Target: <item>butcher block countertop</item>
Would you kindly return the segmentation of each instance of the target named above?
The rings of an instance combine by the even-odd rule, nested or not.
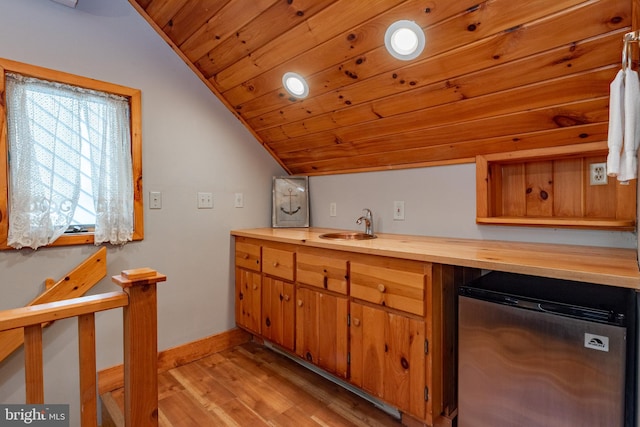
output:
[[[611,248],[589,246],[563,245],[498,241],[376,233],[377,239],[354,241],[330,240],[319,238],[320,234],[345,230],[318,228],[258,228],[254,229],[231,230],[231,235],[306,246],[424,261],[436,263],[462,266],[594,283],[636,289],[640,289],[640,273],[634,249]]]

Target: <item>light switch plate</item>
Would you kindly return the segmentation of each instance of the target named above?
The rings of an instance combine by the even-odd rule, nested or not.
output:
[[[150,192],[149,193],[149,209],[161,209],[162,207],[162,192],[152,191]]]
[[[404,201],[394,201],[394,207],[393,220],[404,220],[405,218],[405,212]]]
[[[243,208],[244,206],[244,202],[243,193],[235,193],[234,198],[234,207],[237,208]]]
[[[213,194],[208,192],[198,192],[197,195],[197,205],[198,209],[213,209],[214,205],[213,204]]]

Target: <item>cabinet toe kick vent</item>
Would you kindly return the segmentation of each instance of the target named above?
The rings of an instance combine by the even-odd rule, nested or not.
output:
[[[381,410],[400,421],[402,415],[398,409],[379,400],[369,394],[334,376],[312,364],[309,363],[302,359],[292,356],[285,351],[283,351],[275,344],[267,340],[264,340],[264,346],[277,353],[284,356],[293,361],[303,366],[326,379],[370,402]],[[425,398],[428,394],[428,389],[425,388]]]

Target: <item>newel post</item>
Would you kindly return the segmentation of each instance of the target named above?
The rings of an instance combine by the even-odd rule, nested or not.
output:
[[[157,348],[157,303],[156,284],[166,280],[166,276],[148,268],[121,271],[121,275],[113,276],[112,281],[122,287],[129,296],[129,304],[123,308],[124,320],[124,369],[125,427],[158,427]]]

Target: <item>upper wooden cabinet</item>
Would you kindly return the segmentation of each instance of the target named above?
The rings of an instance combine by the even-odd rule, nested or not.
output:
[[[593,185],[590,180],[591,164],[606,163],[606,143],[594,143],[540,150],[532,150],[476,157],[477,178],[477,224],[490,224],[630,230],[634,230],[636,215],[636,179],[624,184],[609,176],[605,185]]]

